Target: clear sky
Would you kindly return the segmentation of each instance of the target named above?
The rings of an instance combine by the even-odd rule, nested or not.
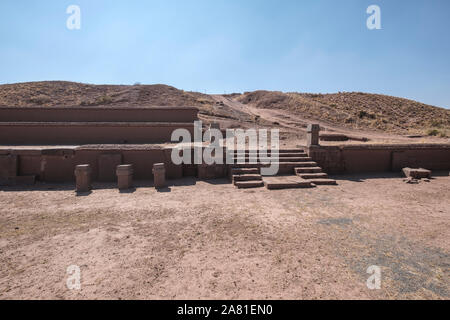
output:
[[[0,0],[0,83],[51,80],[64,80],[100,84],[165,83],[181,89],[213,93],[253,91],[258,89],[323,93],[343,91],[360,91],[400,96],[443,107],[450,107],[450,0],[403,1],[399,0],[277,0],[141,0]],[[81,30],[70,30],[66,27],[67,7],[74,4],[81,8]],[[366,25],[368,5],[377,4],[381,10],[381,30],[369,30]]]

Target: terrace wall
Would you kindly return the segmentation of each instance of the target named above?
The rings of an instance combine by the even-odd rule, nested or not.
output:
[[[170,142],[172,133],[176,129],[187,129],[193,135],[194,127],[194,123],[136,123],[132,122],[126,123],[109,122],[97,123],[86,122],[68,123],[58,122],[54,123],[50,122],[10,122],[4,123],[0,122],[0,144],[7,145],[60,145],[83,144],[136,144],[151,143]]]
[[[82,144],[130,144],[170,142],[172,133],[176,129],[187,129],[193,135],[194,121],[198,119],[198,109],[194,107],[110,107],[55,107],[51,108],[39,107],[26,108],[0,107],[0,144],[9,145],[59,145]]]
[[[161,148],[143,149],[85,148],[81,147],[76,149],[13,150],[2,150],[0,154],[0,180],[5,181],[13,179],[17,176],[35,176],[38,180],[46,182],[71,182],[75,180],[74,172],[76,165],[83,164],[89,164],[92,169],[92,181],[109,182],[116,181],[116,166],[122,164],[132,164],[134,168],[134,176],[136,180],[153,180],[152,168],[154,163],[164,163],[166,168],[166,174],[168,179],[177,179],[183,176],[183,165],[174,165],[171,160],[171,148]]]
[[[327,172],[332,174],[345,173],[354,173],[399,171],[405,167],[420,167],[432,170],[450,170],[450,145],[446,144],[410,144],[408,145],[353,145],[331,146],[312,146],[307,149],[308,154]]]
[[[198,109],[194,107],[50,107],[0,107],[0,122],[187,122],[191,123],[197,119]]]

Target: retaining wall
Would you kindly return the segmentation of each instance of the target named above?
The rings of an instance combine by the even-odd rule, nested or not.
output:
[[[9,145],[50,145],[87,144],[128,144],[170,142],[173,131],[177,129],[187,129],[193,135],[194,127],[194,123],[120,123],[116,122],[94,123],[85,122],[83,123],[69,123],[35,122],[31,123],[27,122],[0,123],[0,144]]]
[[[340,173],[354,173],[399,171],[405,167],[420,167],[432,170],[450,170],[450,145],[446,144],[409,144],[404,145],[353,145],[331,146],[312,146],[307,148],[308,155],[323,168],[325,172],[333,174]]]
[[[189,122],[191,123],[198,119],[198,109],[194,107],[50,107],[0,107],[0,122]]]
[[[92,168],[92,177],[93,181],[99,181],[103,182],[116,181],[116,166],[122,164],[133,164],[134,170],[134,179],[139,180],[153,180],[152,168],[154,163],[164,163],[166,167],[166,174],[168,179],[177,179],[183,176],[183,165],[174,165],[171,160],[171,148],[151,149],[142,149],[88,148],[79,147],[81,148],[72,149],[16,150],[4,150],[0,151],[0,180],[5,181],[9,180],[14,181],[15,177],[33,176],[40,181],[49,182],[70,182],[75,180],[74,171],[76,165],[83,164],[89,164]]]

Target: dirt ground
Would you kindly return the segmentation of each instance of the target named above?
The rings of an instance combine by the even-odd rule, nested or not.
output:
[[[450,294],[450,178],[447,172],[426,183],[406,184],[398,174],[337,176],[339,186],[322,186],[312,189],[297,189],[270,191],[265,189],[237,190],[225,180],[203,181],[187,178],[175,181],[165,190],[157,191],[148,184],[140,183],[134,191],[121,193],[111,184],[96,184],[93,193],[75,196],[73,184],[55,185],[41,184],[29,189],[6,188],[0,189],[0,299],[403,299],[448,299]],[[66,287],[67,269],[71,265],[78,265],[81,271],[81,290],[70,290]],[[381,290],[369,290],[366,284],[368,277],[367,268],[373,265],[381,267]]]

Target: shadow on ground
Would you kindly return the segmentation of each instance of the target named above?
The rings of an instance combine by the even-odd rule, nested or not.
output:
[[[400,172],[384,172],[382,173],[360,173],[350,174],[334,175],[330,175],[330,177],[338,181],[341,180],[357,182],[364,182],[365,180],[376,179],[381,179],[386,178],[390,179],[395,178],[402,179],[406,177]],[[437,172],[432,172],[432,176],[449,176],[449,171],[435,171]]]
[[[87,196],[96,190],[107,189],[117,189],[121,193],[134,193],[137,189],[146,188],[154,188],[154,184],[152,180],[142,180],[133,182],[133,188],[120,190],[117,187],[117,183],[113,182],[92,182],[92,191],[89,192],[75,192],[75,183],[51,183],[37,182],[32,185],[0,186],[0,191],[7,192],[34,191],[68,191],[73,190],[77,196]],[[196,185],[197,181],[197,178],[191,177],[185,177],[185,178],[173,180],[167,180],[167,187],[158,189],[158,192],[171,192],[171,187],[178,186],[189,186]],[[222,184],[226,182],[229,183],[224,179],[218,179],[217,181],[213,180],[209,180],[206,182],[213,184]]]

